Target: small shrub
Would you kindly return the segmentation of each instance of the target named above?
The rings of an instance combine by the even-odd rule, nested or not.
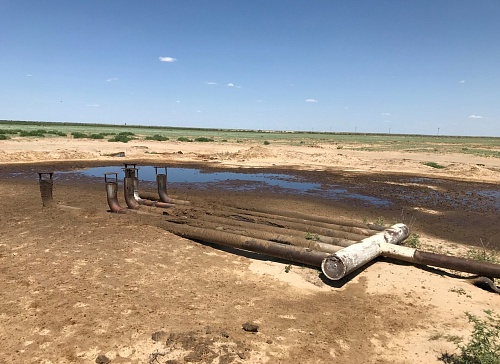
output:
[[[119,133],[118,134],[118,135],[127,136],[134,136],[135,134],[131,132],[121,132]]]
[[[419,241],[420,237],[418,234],[413,233],[404,241],[404,245],[415,249],[419,249],[421,246],[420,239]]]
[[[193,140],[186,137],[180,137],[176,139],[178,140],[176,141],[187,142],[192,142]]]
[[[21,132],[23,130],[17,129],[0,129],[0,134],[17,134]]]
[[[268,141],[266,140],[262,143],[265,145],[269,145],[272,144]]]
[[[91,134],[87,137],[90,139],[104,139],[106,135],[107,134],[99,133],[97,134]]]
[[[132,138],[128,135],[122,135],[121,133],[117,135],[107,140],[109,141],[107,142],[117,142],[128,143],[129,141],[135,139],[133,138]]]
[[[424,165],[434,168],[438,169],[442,169],[446,168],[446,167],[435,162],[426,162],[422,164],[424,164]]]
[[[88,138],[88,135],[84,133],[78,132],[73,132],[70,134],[74,137],[73,138],[77,139],[84,138]]]
[[[4,134],[0,134],[0,140],[5,140],[10,139],[9,136],[8,136]]]
[[[144,139],[148,140],[163,141],[168,141],[169,139],[169,138],[159,134],[156,134],[152,136],[148,136]]]
[[[66,137],[68,135],[65,133],[61,132],[57,130],[50,130],[46,132],[48,133],[47,134],[57,135],[58,136],[62,136]]]
[[[196,140],[194,141],[199,142],[214,142],[214,139],[205,137],[199,137],[194,139]]]
[[[33,130],[31,131],[21,131],[20,134],[21,137],[45,137],[45,131],[43,130]]]

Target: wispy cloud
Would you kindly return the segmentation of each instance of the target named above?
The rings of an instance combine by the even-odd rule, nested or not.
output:
[[[390,113],[385,112],[380,114],[383,116],[392,116],[392,114],[391,113]]]
[[[231,82],[226,85],[229,87],[235,87],[234,83],[231,83]]]
[[[181,103],[181,101],[179,100],[174,101],[177,103]]]
[[[32,74],[28,74],[30,73],[26,74],[26,77],[32,77]]]
[[[317,103],[318,101],[317,99],[309,98],[304,101],[307,103]]]
[[[85,106],[90,107],[98,107],[101,105],[97,104],[88,104]]]
[[[204,83],[207,85],[217,85],[217,83],[215,82],[208,81]]]
[[[107,77],[106,82],[114,82],[118,80],[118,78],[113,77],[112,78],[108,78]]]
[[[464,84],[465,82],[465,80],[460,80],[459,82],[460,84]]]
[[[473,115],[469,115],[468,118],[473,119],[483,119],[483,116],[472,114]]]
[[[177,61],[177,59],[172,57],[164,56],[160,56],[159,59],[161,62],[172,63]]]

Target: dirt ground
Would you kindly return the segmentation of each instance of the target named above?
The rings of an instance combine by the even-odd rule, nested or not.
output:
[[[201,209],[212,209],[219,205],[257,208],[266,206],[318,216],[336,216],[359,222],[383,217],[387,223],[404,222],[419,236],[425,249],[451,254],[463,254],[472,246],[500,249],[498,219],[500,207],[500,160],[463,155],[338,150],[331,145],[300,146],[227,143],[223,144],[137,141],[121,144],[89,140],[19,138],[0,142],[0,192],[2,196],[0,250],[0,363],[435,363],[444,352],[452,352],[456,346],[447,339],[455,334],[466,339],[471,329],[464,312],[481,316],[486,308],[499,313],[500,296],[471,285],[464,275],[380,258],[336,284],[325,279],[319,270],[257,255],[190,241],[163,230],[149,215],[109,214],[103,179],[75,177],[74,173],[54,179],[54,207],[42,207],[37,171],[64,171],[93,166],[120,165],[125,162],[152,165],[190,166],[214,170],[263,171],[293,173],[309,181],[338,184],[350,191],[390,201],[390,205],[377,206],[353,199],[334,200],[288,193],[271,188],[236,192],[220,186],[173,186],[168,193]],[[447,166],[440,171],[421,164],[430,160]],[[258,333],[243,330],[244,323],[258,325]],[[126,157],[108,156],[123,151]]]

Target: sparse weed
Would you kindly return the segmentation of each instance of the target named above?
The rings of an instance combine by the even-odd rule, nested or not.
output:
[[[474,249],[469,249],[469,250],[466,255],[468,259],[470,259],[478,261],[496,263],[498,262],[498,259],[495,254],[487,252],[486,250]]]
[[[269,145],[272,144],[268,141],[266,140],[262,143],[265,145]]]
[[[420,237],[418,234],[413,233],[404,241],[404,245],[415,249],[419,249],[421,248]]]
[[[453,341],[457,346],[461,353],[454,354],[444,353],[438,358],[443,362],[449,364],[500,364],[500,316],[488,310],[485,310],[486,316],[483,320],[470,313],[466,313],[469,323],[473,323],[473,330],[469,342],[465,344],[461,344],[462,340],[458,336],[456,341]]]
[[[374,222],[375,225],[381,226],[385,226],[385,219],[383,217],[379,216]]]
[[[446,168],[446,167],[435,162],[426,162],[422,164],[424,164],[424,165],[434,168],[438,169],[442,169]]]
[[[306,241],[307,240],[319,241],[320,239],[318,234],[313,234],[309,232],[306,232],[305,237]]]
[[[464,295],[469,298],[473,298],[462,288],[455,288],[455,287],[448,290],[451,292],[457,293],[459,295]]]

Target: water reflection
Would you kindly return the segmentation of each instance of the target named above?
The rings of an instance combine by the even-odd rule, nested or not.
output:
[[[356,193],[350,193],[348,189],[341,188],[337,185],[325,184],[309,181],[305,178],[289,174],[271,173],[214,172],[209,172],[191,168],[177,168],[173,167],[168,169],[168,184],[196,184],[196,189],[202,189],[212,187],[216,183],[218,188],[235,191],[244,191],[268,188],[278,188],[286,192],[292,192],[335,200],[344,199],[355,199],[376,206],[386,206],[391,203],[387,200],[381,199],[371,196],[364,195]],[[119,179],[123,179],[123,167],[117,166],[111,167],[100,167],[83,170],[76,172],[92,177],[103,177],[105,172],[114,172],[118,173]],[[141,166],[138,170],[139,181],[156,182],[156,174],[154,166]],[[164,173],[164,168],[158,170],[158,173]]]

